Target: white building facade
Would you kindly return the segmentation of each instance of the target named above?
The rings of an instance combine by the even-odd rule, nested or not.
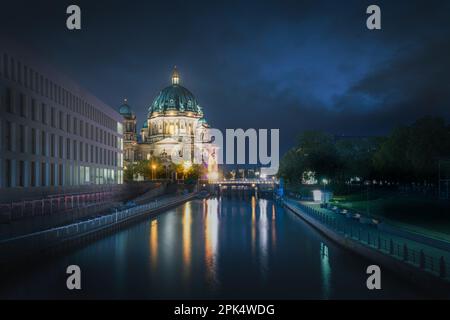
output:
[[[203,164],[210,176],[217,174],[218,167],[217,160],[217,147],[211,140],[208,129],[210,128],[204,116],[203,111],[194,95],[187,89],[180,85],[180,76],[175,67],[172,76],[172,84],[161,91],[148,108],[148,115],[139,133],[138,138],[136,128],[137,120],[131,108],[126,102],[120,107],[119,112],[124,118],[125,151],[125,163],[141,160],[151,160],[154,156],[178,164],[187,162],[192,163]]]
[[[54,72],[49,68],[32,61],[33,57],[25,57],[13,51],[0,48],[0,186],[2,190],[12,189],[17,191],[38,190],[57,191],[88,185],[119,184],[123,182],[123,132],[122,117],[114,110],[69,80]]]

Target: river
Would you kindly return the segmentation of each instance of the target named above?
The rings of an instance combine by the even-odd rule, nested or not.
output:
[[[0,298],[69,298],[91,299],[100,298],[173,299],[177,298],[292,299],[370,299],[422,298],[424,294],[387,270],[382,270],[382,290],[368,290],[366,286],[366,269],[370,262],[336,245],[291,212],[282,208],[270,200],[245,197],[225,197],[191,201],[133,225],[57,257],[51,259],[44,264],[30,265],[27,272],[11,278],[0,290]],[[75,264],[81,268],[81,290],[69,291],[66,287],[66,266]]]

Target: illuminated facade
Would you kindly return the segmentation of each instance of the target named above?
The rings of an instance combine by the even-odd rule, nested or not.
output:
[[[62,76],[23,53],[17,52],[11,48],[0,51],[0,189],[5,198],[8,194],[23,192],[28,194],[62,192],[68,192],[73,189],[82,191],[83,186],[90,186],[122,183],[122,117],[114,110],[66,78]]]
[[[163,89],[148,108],[147,118],[137,136],[136,118],[126,100],[119,109],[119,113],[124,117],[124,153],[125,165],[140,160],[149,160],[153,157],[160,158],[168,163],[172,162],[177,164],[184,163],[201,163],[208,169],[209,179],[217,174],[217,148],[211,141],[208,130],[209,126],[204,116],[203,111],[193,94],[187,89],[180,85],[180,77],[176,67],[172,73],[171,85]]]

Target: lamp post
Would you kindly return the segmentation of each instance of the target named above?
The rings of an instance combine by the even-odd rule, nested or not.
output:
[[[325,203],[325,198],[326,198],[325,194],[326,190],[326,185],[328,184],[328,180],[325,178],[322,179],[323,187],[322,198],[322,202]]]
[[[151,166],[152,172],[152,180],[154,180],[154,172],[157,166],[155,166],[157,165],[153,163]]]

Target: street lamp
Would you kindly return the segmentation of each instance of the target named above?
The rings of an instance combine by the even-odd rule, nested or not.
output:
[[[152,180],[154,180],[154,172],[157,167],[156,164],[153,163],[151,166],[152,172]]]
[[[187,172],[188,172],[192,165],[190,161],[185,161],[183,164],[183,181],[185,178],[185,176]]]

